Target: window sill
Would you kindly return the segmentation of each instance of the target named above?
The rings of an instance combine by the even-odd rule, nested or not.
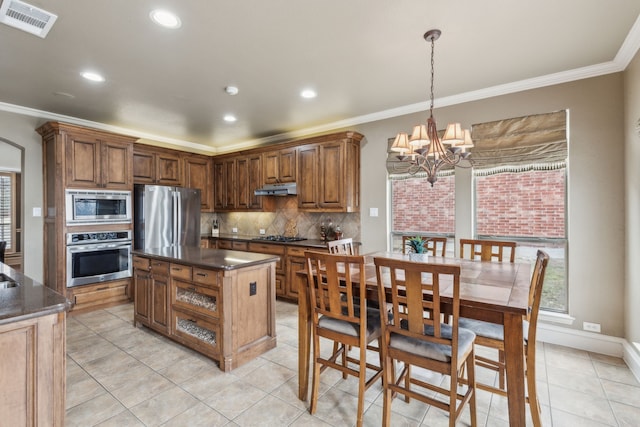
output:
[[[540,310],[538,319],[545,322],[562,324],[567,325],[572,325],[575,320],[575,318],[565,313],[560,313],[542,310]]]

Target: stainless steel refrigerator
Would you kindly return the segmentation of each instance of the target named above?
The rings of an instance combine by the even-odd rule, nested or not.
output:
[[[200,219],[201,197],[199,189],[152,185],[138,185],[134,186],[134,249],[158,248],[174,246],[200,246]]]

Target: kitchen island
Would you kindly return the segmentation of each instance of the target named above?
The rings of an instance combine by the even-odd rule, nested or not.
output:
[[[275,266],[280,257],[266,254],[182,246],[178,247],[150,248],[133,251],[134,281],[134,324],[140,323],[188,347],[219,361],[220,368],[225,371],[231,370],[251,360],[276,346],[275,313]]]
[[[65,342],[66,312],[70,307],[68,300],[62,295],[1,263],[0,264],[0,413],[2,417],[0,424],[14,426],[27,425],[38,426],[42,425],[63,426],[65,411]]]

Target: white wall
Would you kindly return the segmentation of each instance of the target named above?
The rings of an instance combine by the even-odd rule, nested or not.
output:
[[[624,83],[625,101],[625,153],[626,166],[625,170],[626,182],[625,194],[626,200],[626,221],[627,235],[625,256],[626,262],[625,317],[625,338],[631,342],[640,343],[640,261],[640,209],[640,57],[639,52],[626,71]]]
[[[24,265],[23,270],[26,275],[38,281],[42,281],[43,275],[43,224],[42,217],[32,217],[33,207],[42,207],[43,202],[42,153],[41,137],[35,130],[44,120],[26,116],[0,111],[0,137],[22,148],[24,154],[22,170],[23,200],[24,213],[23,218],[23,249]]]

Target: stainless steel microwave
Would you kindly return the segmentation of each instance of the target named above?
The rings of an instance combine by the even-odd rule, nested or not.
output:
[[[65,192],[66,220],[67,225],[132,223],[132,212],[131,191],[96,190],[68,189]]]

